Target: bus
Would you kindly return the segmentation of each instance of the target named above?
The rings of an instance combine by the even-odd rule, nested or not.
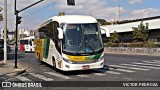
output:
[[[35,30],[35,42],[34,40],[35,46],[35,56],[40,62],[44,62],[54,67],[55,70],[67,71],[84,70],[102,68],[104,65],[104,47],[102,41],[99,23],[98,23],[96,19],[90,16],[72,15],[67,15],[63,16],[55,16],[49,19],[41,25]]]
[[[25,52],[34,52],[34,36],[28,36],[30,37],[26,37],[24,38],[19,40],[20,46],[20,51]]]

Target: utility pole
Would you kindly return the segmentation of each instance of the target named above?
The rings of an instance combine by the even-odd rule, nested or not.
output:
[[[7,63],[7,0],[4,0],[4,63]]]
[[[120,0],[119,1],[119,12],[118,10],[119,16],[119,21],[120,23],[120,18],[121,14],[120,16],[121,10],[120,8],[121,6]]]
[[[17,65],[17,52],[18,48],[17,43],[18,40],[17,39],[18,28],[17,19],[18,13],[16,13],[17,12],[16,7],[17,1],[15,0],[15,10],[16,20],[16,26],[15,35],[16,39],[15,46],[15,64],[14,68],[18,68]]]

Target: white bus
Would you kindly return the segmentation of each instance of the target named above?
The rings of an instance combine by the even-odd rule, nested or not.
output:
[[[34,52],[34,36],[28,36],[30,37],[26,37],[20,40],[20,51],[27,52]]]
[[[56,16],[51,18],[41,25],[40,26],[35,32],[35,55],[39,60],[49,64],[55,67],[55,70],[59,69],[60,70],[64,71],[83,70],[89,69],[102,68],[104,65],[104,49],[101,36],[100,29],[99,25],[96,19],[90,16],[71,15],[67,15],[65,16]]]

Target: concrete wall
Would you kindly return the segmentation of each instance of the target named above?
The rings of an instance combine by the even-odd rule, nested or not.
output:
[[[130,54],[143,55],[149,55],[160,56],[160,48],[138,48],[124,47],[106,47],[105,50],[106,53],[117,54]]]

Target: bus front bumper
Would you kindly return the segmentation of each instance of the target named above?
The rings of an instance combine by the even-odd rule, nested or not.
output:
[[[104,66],[104,59],[98,62],[86,64],[70,64],[66,62],[63,62],[63,71],[70,71],[83,70],[96,69],[105,67]]]

